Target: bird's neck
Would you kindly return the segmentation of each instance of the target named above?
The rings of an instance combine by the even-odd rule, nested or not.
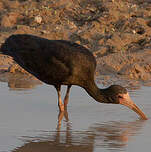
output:
[[[95,83],[96,82],[92,82],[84,88],[91,97],[95,99],[95,100],[99,102],[104,103],[106,102],[106,99],[104,95],[104,91],[103,90],[105,89],[99,89]]]

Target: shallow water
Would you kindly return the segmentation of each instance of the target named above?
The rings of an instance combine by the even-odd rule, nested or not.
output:
[[[45,84],[39,85],[35,88],[31,89],[9,89],[7,82],[0,82],[0,152],[11,152],[9,151],[18,152],[51,152],[97,152],[104,151],[102,152],[115,151],[134,151],[141,152],[144,150],[149,152],[151,145],[151,122],[150,118],[151,114],[151,106],[150,97],[151,87],[143,87],[139,90],[131,91],[130,93],[132,98],[135,102],[150,119],[146,121],[140,120],[138,116],[132,111],[125,107],[120,105],[112,105],[100,104],[96,102],[90,97],[87,94],[82,88],[74,86],[71,90],[68,108],[68,113],[59,113],[57,105],[57,99],[56,90],[51,86]],[[58,123],[58,114],[60,120],[63,116],[62,124]],[[65,92],[65,87],[63,87],[63,92]]]

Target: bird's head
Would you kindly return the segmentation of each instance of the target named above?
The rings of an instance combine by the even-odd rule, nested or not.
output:
[[[119,85],[111,85],[109,88],[105,89],[104,90],[104,94],[106,99],[106,103],[118,104],[122,104],[122,105],[126,106],[134,111],[143,119],[147,119],[147,117],[145,115],[136,105],[131,99],[128,92],[127,92],[126,88],[123,87]]]

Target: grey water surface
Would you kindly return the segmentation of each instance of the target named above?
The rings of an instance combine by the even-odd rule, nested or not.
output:
[[[21,88],[17,89],[9,88],[7,82],[0,82],[0,152],[72,152],[98,152],[119,151],[130,152],[134,151],[141,152],[146,152],[150,151],[151,147],[151,87],[142,87],[138,90],[130,91],[130,95],[135,102],[150,119],[146,121],[140,120],[136,113],[121,105],[101,104],[95,101],[90,97],[87,94],[82,88],[75,86],[71,88],[70,99],[68,107],[68,113],[59,113],[57,105],[57,96],[56,91],[53,86],[45,85],[47,84],[38,85],[34,88],[26,89]],[[63,119],[58,124],[58,117]],[[63,87],[63,93],[65,93],[66,87]]]

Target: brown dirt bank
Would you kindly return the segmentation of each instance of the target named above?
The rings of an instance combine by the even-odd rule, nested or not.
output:
[[[146,85],[150,86],[151,84],[151,49],[142,49],[144,50],[140,50],[132,52],[115,53],[105,56],[101,58],[97,58],[97,62],[98,66],[97,65],[98,82],[101,82],[108,85],[109,84],[116,83],[121,84],[125,86],[130,87],[130,86],[136,88],[141,86],[142,85]]]
[[[151,42],[151,1],[147,0],[126,0],[122,1],[118,0],[114,1],[115,0],[70,0],[67,2],[63,0],[0,0],[0,46],[6,38],[12,34],[23,33],[32,34],[50,39],[63,39],[72,41],[80,44],[91,50],[96,57],[98,65],[97,68],[97,81],[104,84],[117,83],[121,83],[125,85],[130,84],[130,86],[138,86],[142,84],[150,84],[151,70],[150,58]],[[12,59],[6,56],[0,55],[0,70],[3,74],[5,71],[14,73],[16,71],[26,72],[19,67]]]
[[[1,72],[0,75],[0,80],[1,82],[5,82],[8,83],[8,87],[12,90],[26,90],[31,89],[37,86],[38,85],[42,84],[42,82],[36,79],[32,76],[25,74],[17,72],[15,73],[5,72]]]

